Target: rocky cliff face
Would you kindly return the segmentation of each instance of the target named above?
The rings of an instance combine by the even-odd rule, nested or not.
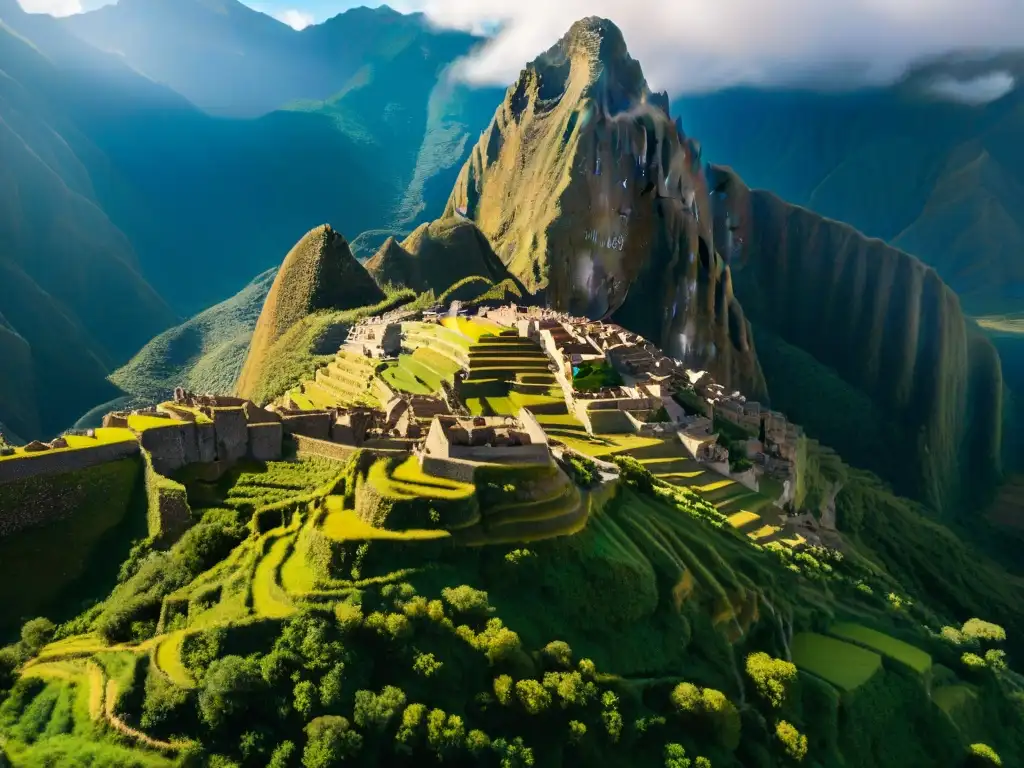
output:
[[[254,331],[248,354],[237,385],[238,395],[249,398],[262,376],[267,352],[291,327],[311,314],[320,310],[342,310],[376,304],[384,299],[384,294],[359,262],[354,258],[344,237],[327,225],[310,230],[288,253],[270,289]]]
[[[993,485],[999,474],[1002,392],[1001,365],[992,345],[964,317],[956,294],[942,282],[936,272],[914,257],[861,234],[849,226],[822,217],[762,191],[751,191],[729,168],[709,168],[717,241],[734,269],[737,293],[758,330],[763,328],[810,355],[825,368],[832,369],[855,391],[868,395],[876,408],[862,426],[865,431],[881,426],[888,436],[880,448],[887,455],[873,458],[897,470],[888,477],[900,491],[922,499],[941,509],[976,504],[979,492]],[[840,416],[823,400],[809,411],[805,426],[818,435]],[[764,360],[770,392],[784,393],[792,366],[772,366]],[[844,456],[853,463],[865,464],[858,456]],[[884,425],[867,423],[878,418],[890,422]]]
[[[506,96],[459,176],[444,214],[474,221],[511,272],[552,307],[596,318],[615,318],[692,365],[710,369],[719,380],[757,396],[765,387],[743,311],[733,297],[729,266],[717,255],[708,190],[698,146],[669,115],[667,96],[650,92],[638,63],[629,56],[621,32],[609,21],[590,17],[576,23],[556,45],[525,68]]]

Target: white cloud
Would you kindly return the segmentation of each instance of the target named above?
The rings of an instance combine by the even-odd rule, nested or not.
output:
[[[20,5],[26,12],[33,13],[46,13],[58,17],[71,15],[82,12],[83,10],[80,0],[19,0]]]
[[[930,85],[929,90],[934,94],[942,98],[974,105],[986,104],[996,100],[1008,94],[1017,85],[1013,75],[1005,71],[998,71],[965,80],[960,80],[947,76],[938,78]]]
[[[437,24],[480,32],[493,22],[503,23],[503,30],[465,69],[465,77],[478,83],[509,84],[525,64],[563,35],[573,21],[592,14],[609,18],[622,29],[632,55],[640,60],[651,86],[675,93],[713,89],[736,84],[779,84],[841,77],[858,83],[891,81],[899,77],[914,60],[954,49],[1015,47],[1024,42],[1024,4],[1019,0],[627,0],[394,0],[398,10],[424,10]]]
[[[277,19],[297,30],[301,30],[314,23],[314,17],[310,13],[295,9],[287,9],[273,14]]]

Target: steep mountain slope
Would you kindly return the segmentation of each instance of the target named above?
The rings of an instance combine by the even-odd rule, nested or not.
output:
[[[139,402],[152,403],[167,399],[176,387],[180,386],[195,392],[228,392],[233,390],[243,365],[255,327],[277,271],[272,269],[258,276],[239,293],[154,338],[127,363],[111,375],[110,381]]]
[[[114,364],[125,359],[144,342],[175,320],[173,312],[141,275],[138,260],[128,239],[99,207],[99,189],[117,184],[99,151],[74,122],[49,87],[60,79],[60,68],[8,25],[25,17],[19,9],[0,4],[0,194],[0,271],[4,276],[0,290],[0,315],[8,352],[3,367],[4,391],[13,396],[0,398],[0,418],[25,439],[45,435],[69,424],[79,412],[115,391],[104,379]]]
[[[669,117],[666,97],[650,93],[638,63],[629,56],[620,30],[608,21],[592,18],[576,23],[564,38],[523,70],[461,172],[446,209],[447,216],[463,216],[475,222],[512,273],[532,292],[543,294],[550,306],[598,318],[613,316],[690,363],[711,368],[720,380],[756,395],[764,387],[741,307],[733,300],[729,270],[716,253],[706,184],[697,147]]]
[[[977,503],[999,478],[1000,466],[1003,382],[998,356],[993,346],[964,318],[956,295],[933,270],[911,256],[860,234],[849,226],[786,203],[770,193],[749,190],[729,168],[711,168],[717,228],[730,231],[737,292],[754,322],[838,373],[853,390],[868,395],[877,410],[863,413],[862,433],[882,429],[889,439],[879,440],[880,456],[863,450],[845,457],[880,472],[904,493],[925,500],[937,508],[950,510]],[[801,409],[807,429],[833,446],[851,439],[834,428],[843,421],[811,391]],[[769,390],[788,402],[801,377],[821,378],[805,367],[765,363]]]
[[[400,244],[392,237],[387,240],[372,258],[365,263],[366,270],[381,284],[391,284],[412,289],[418,293],[432,289],[438,296],[455,283],[468,276],[481,276],[497,284],[511,275],[494,253],[487,240],[472,222],[453,217],[421,225]]]
[[[327,224],[309,231],[289,252],[276,276],[262,308],[237,385],[237,392],[244,397],[254,397],[264,376],[269,350],[288,330],[308,316],[320,310],[344,310],[376,304],[384,299],[384,295],[362,265],[353,257],[346,240]]]
[[[1024,300],[1024,152],[1016,139],[1024,128],[1024,55],[1009,54],[995,59],[970,62],[941,61],[916,69],[895,86],[847,93],[824,93],[739,89],[677,100],[674,107],[690,130],[704,139],[706,154],[712,161],[730,165],[753,187],[768,189],[788,200],[854,226],[915,255],[936,268],[943,280],[960,295],[969,314],[1013,312]],[[938,99],[932,89],[940,77],[955,77],[963,81],[992,72],[1005,72],[1017,76],[1017,88],[1002,98],[985,105]]]

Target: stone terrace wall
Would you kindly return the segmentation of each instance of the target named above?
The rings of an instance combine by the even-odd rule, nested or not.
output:
[[[118,443],[105,444],[92,447],[60,450],[38,453],[30,457],[9,459],[0,462],[0,484],[42,475],[56,474],[79,470],[139,454],[139,445],[135,440]]]
[[[326,458],[341,461],[347,461],[358,449],[352,446],[348,446],[293,433],[292,437],[297,447],[297,456],[301,458],[311,456]]]
[[[147,518],[149,535],[160,542],[173,541],[187,529],[191,521],[191,510],[188,503],[186,490],[183,485],[159,473],[155,467],[149,452],[143,451],[148,510]]]

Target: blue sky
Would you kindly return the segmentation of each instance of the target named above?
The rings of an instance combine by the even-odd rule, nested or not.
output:
[[[501,33],[461,69],[466,80],[504,85],[513,80],[525,63],[553,44],[575,20],[592,14],[612,19],[623,31],[631,54],[641,61],[650,85],[674,94],[710,90],[736,85],[783,85],[832,82],[840,72],[845,84],[892,82],[901,76],[912,62],[958,49],[993,50],[1024,46],[1024,0],[556,0],[391,0],[388,4],[400,11],[422,10],[438,25],[484,33],[502,23]],[[359,3],[348,0],[242,0],[296,28],[320,22]],[[940,92],[949,98],[986,100],[1014,85],[1012,76],[996,72],[973,83],[943,83]],[[27,10],[65,15],[100,5],[108,0],[19,0]]]

